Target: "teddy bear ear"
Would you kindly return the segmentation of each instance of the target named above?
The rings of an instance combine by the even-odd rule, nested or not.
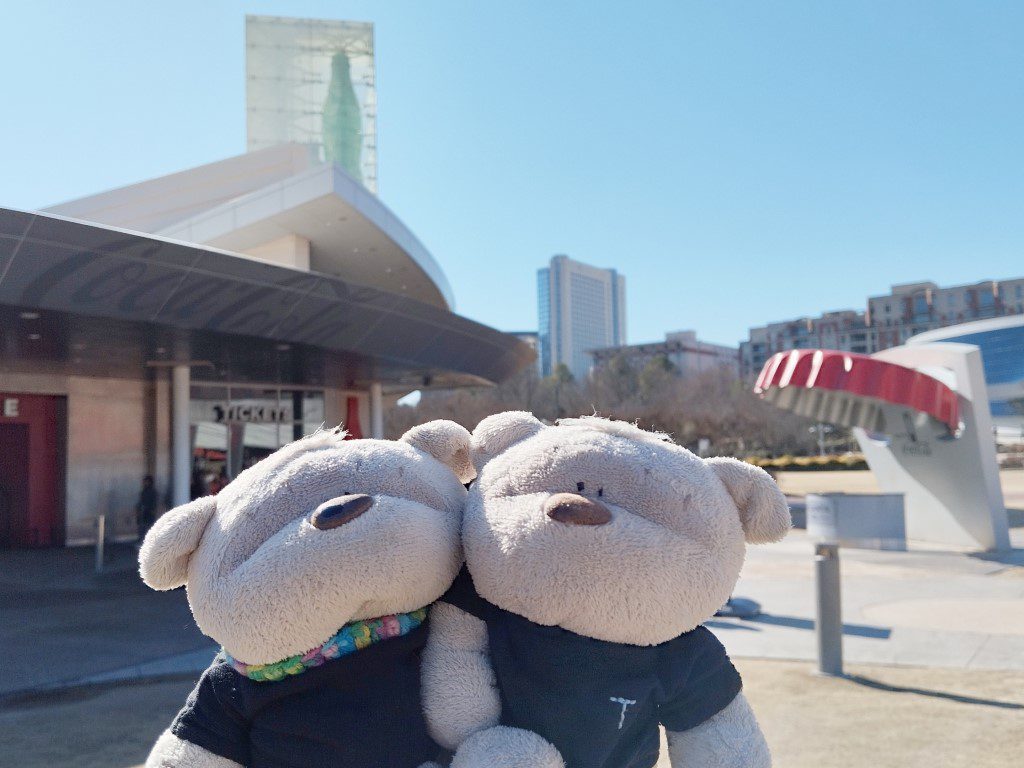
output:
[[[207,496],[170,510],[159,518],[146,535],[139,554],[140,572],[143,581],[153,589],[162,591],[176,588],[186,583],[189,559],[198,546],[204,532],[216,509],[216,496]]]
[[[738,509],[746,541],[750,543],[767,543],[781,540],[791,528],[792,522],[786,499],[776,483],[768,473],[757,467],[733,458],[720,457],[708,459],[707,463],[723,483]]]
[[[470,454],[478,471],[491,459],[516,443],[534,435],[546,427],[531,412],[521,411],[509,411],[487,417],[481,421],[473,431]]]
[[[463,484],[470,482],[476,474],[469,457],[470,433],[462,426],[450,420],[436,420],[413,427],[399,439],[430,455],[450,467]]]

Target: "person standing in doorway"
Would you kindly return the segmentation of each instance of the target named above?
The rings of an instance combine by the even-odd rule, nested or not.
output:
[[[151,475],[146,475],[143,479],[142,486],[136,507],[138,536],[141,541],[155,521],[158,495],[155,488],[154,479]]]
[[[193,500],[206,496],[208,493],[206,481],[200,468],[194,468],[192,474],[190,486],[190,498]]]

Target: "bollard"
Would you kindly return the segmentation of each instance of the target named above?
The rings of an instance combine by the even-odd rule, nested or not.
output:
[[[843,630],[841,612],[839,545],[832,543],[817,543],[815,547],[816,603],[816,628],[818,651],[818,674],[843,677],[842,640]]]
[[[99,515],[96,520],[97,536],[96,540],[95,561],[95,569],[96,573],[102,573],[104,564],[105,525],[105,515]]]

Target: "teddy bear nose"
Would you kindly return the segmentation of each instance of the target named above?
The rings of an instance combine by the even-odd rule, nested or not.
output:
[[[311,515],[310,522],[314,527],[320,530],[330,530],[341,526],[353,520],[366,512],[372,507],[374,502],[371,496],[364,494],[355,494],[340,497],[330,500],[320,505]]]
[[[559,493],[551,496],[544,504],[544,511],[550,518],[566,524],[595,526],[605,524],[611,521],[612,517],[610,510],[603,504],[576,494],[568,493]]]

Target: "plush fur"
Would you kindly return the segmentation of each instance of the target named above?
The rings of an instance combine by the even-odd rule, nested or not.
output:
[[[454,750],[474,732],[498,724],[501,708],[493,670],[489,662],[486,624],[478,619],[443,601],[431,607],[431,639],[425,650],[422,677],[424,706],[430,733],[436,742],[447,749]]]
[[[481,421],[475,429],[472,436],[471,451],[472,460],[478,471],[489,460],[503,451],[511,445],[528,437],[542,429],[544,425],[531,413],[523,411],[510,411],[488,417]]]
[[[711,617],[730,598],[743,562],[746,542],[778,541],[790,529],[790,516],[783,496],[767,472],[731,459],[702,460],[661,434],[642,430],[634,425],[595,417],[563,420],[548,428],[527,412],[508,412],[484,419],[472,434],[471,457],[479,475],[467,499],[462,536],[467,565],[478,593],[489,602],[541,625],[555,626],[598,640],[641,646],[659,645],[693,629]],[[493,727],[500,717],[500,701],[488,663],[486,624],[456,608],[441,602],[433,610],[433,626],[424,661],[423,679],[428,722],[437,741],[450,748],[459,744],[454,765],[466,768],[489,765],[559,765],[549,759],[558,751],[533,733]],[[759,765],[764,739],[745,701],[737,700],[709,722],[678,738],[672,765]],[[610,522],[594,525],[566,525],[548,514],[554,495],[598,502],[610,512]],[[711,740],[732,737],[744,760],[719,762],[683,761],[682,754],[723,753]]]
[[[693,729],[682,733],[667,733],[671,766],[699,766],[703,768],[769,768],[771,764],[770,751],[751,708],[744,695],[740,693],[727,707],[709,720]]]
[[[465,491],[454,471],[465,471],[460,457],[468,452],[468,432],[450,421],[419,426],[400,441],[366,440],[341,441],[341,433],[322,432],[291,444],[242,473],[217,496],[195,501],[162,516],[148,533],[139,557],[142,577],[154,589],[167,589],[186,584],[190,605],[200,630],[220,642],[233,657],[248,664],[272,663],[321,644],[347,622],[414,610],[430,603],[443,593],[459,568],[458,528]],[[334,530],[318,530],[308,518],[320,503],[353,493],[369,494],[375,500],[371,511]],[[464,433],[461,446],[457,445],[458,429]]]
[[[745,519],[759,541],[782,538],[791,523],[785,500],[770,477],[760,469],[731,459],[705,461],[657,433],[646,432],[631,424],[592,417],[562,420],[557,427],[545,427],[531,415],[514,413],[486,418],[474,432],[472,448],[481,475],[471,489],[464,518],[463,541],[467,562],[479,593],[494,604],[544,625],[556,625],[600,640],[652,646],[691,630],[711,616],[729,598],[744,560]],[[599,526],[564,526],[550,519],[543,510],[546,499],[561,491],[600,501],[613,513],[612,523]]]
[[[451,764],[451,768],[481,768],[485,765],[489,768],[564,768],[564,762],[556,749],[542,738],[531,732],[516,728],[496,726],[475,733],[468,738],[456,754]]]
[[[216,497],[211,496],[201,498],[169,511],[159,519],[145,539],[140,551],[140,573],[145,583],[157,590],[169,590],[182,586],[186,581],[189,558],[198,546],[206,527],[216,510]]]
[[[771,479],[764,470],[733,458],[721,457],[708,459],[707,463],[724,485],[737,506],[747,543],[760,544],[769,543],[781,540],[790,529],[792,523],[785,497],[781,495],[774,481],[766,482],[765,478]]]
[[[145,768],[243,768],[238,763],[211,753],[200,747],[179,738],[167,730],[161,734],[151,751],[145,763]]]
[[[461,479],[472,471],[468,456],[470,434],[454,422],[432,422],[415,428],[398,441],[372,440],[343,441],[343,431],[321,432],[290,444],[245,471],[216,496],[195,501],[166,513],[149,531],[140,552],[140,572],[147,585],[162,590],[185,585],[191,610],[201,630],[221,644],[232,657],[247,664],[269,664],[318,647],[348,622],[416,610],[432,603],[446,591],[461,565],[459,528],[466,492]],[[216,768],[234,765],[166,732],[156,744],[147,766]],[[338,527],[322,531],[311,523],[311,514],[323,503],[354,494],[368,494],[374,502],[368,511]]]
[[[161,734],[151,751],[145,763],[145,768],[244,768],[237,763],[211,753],[174,735],[168,730]],[[442,768],[436,763],[424,763],[418,768]]]
[[[452,468],[461,483],[467,483],[475,478],[476,472],[471,463],[466,439],[467,431],[462,426],[450,421],[439,420],[411,428],[402,439],[420,450],[433,456]]]

